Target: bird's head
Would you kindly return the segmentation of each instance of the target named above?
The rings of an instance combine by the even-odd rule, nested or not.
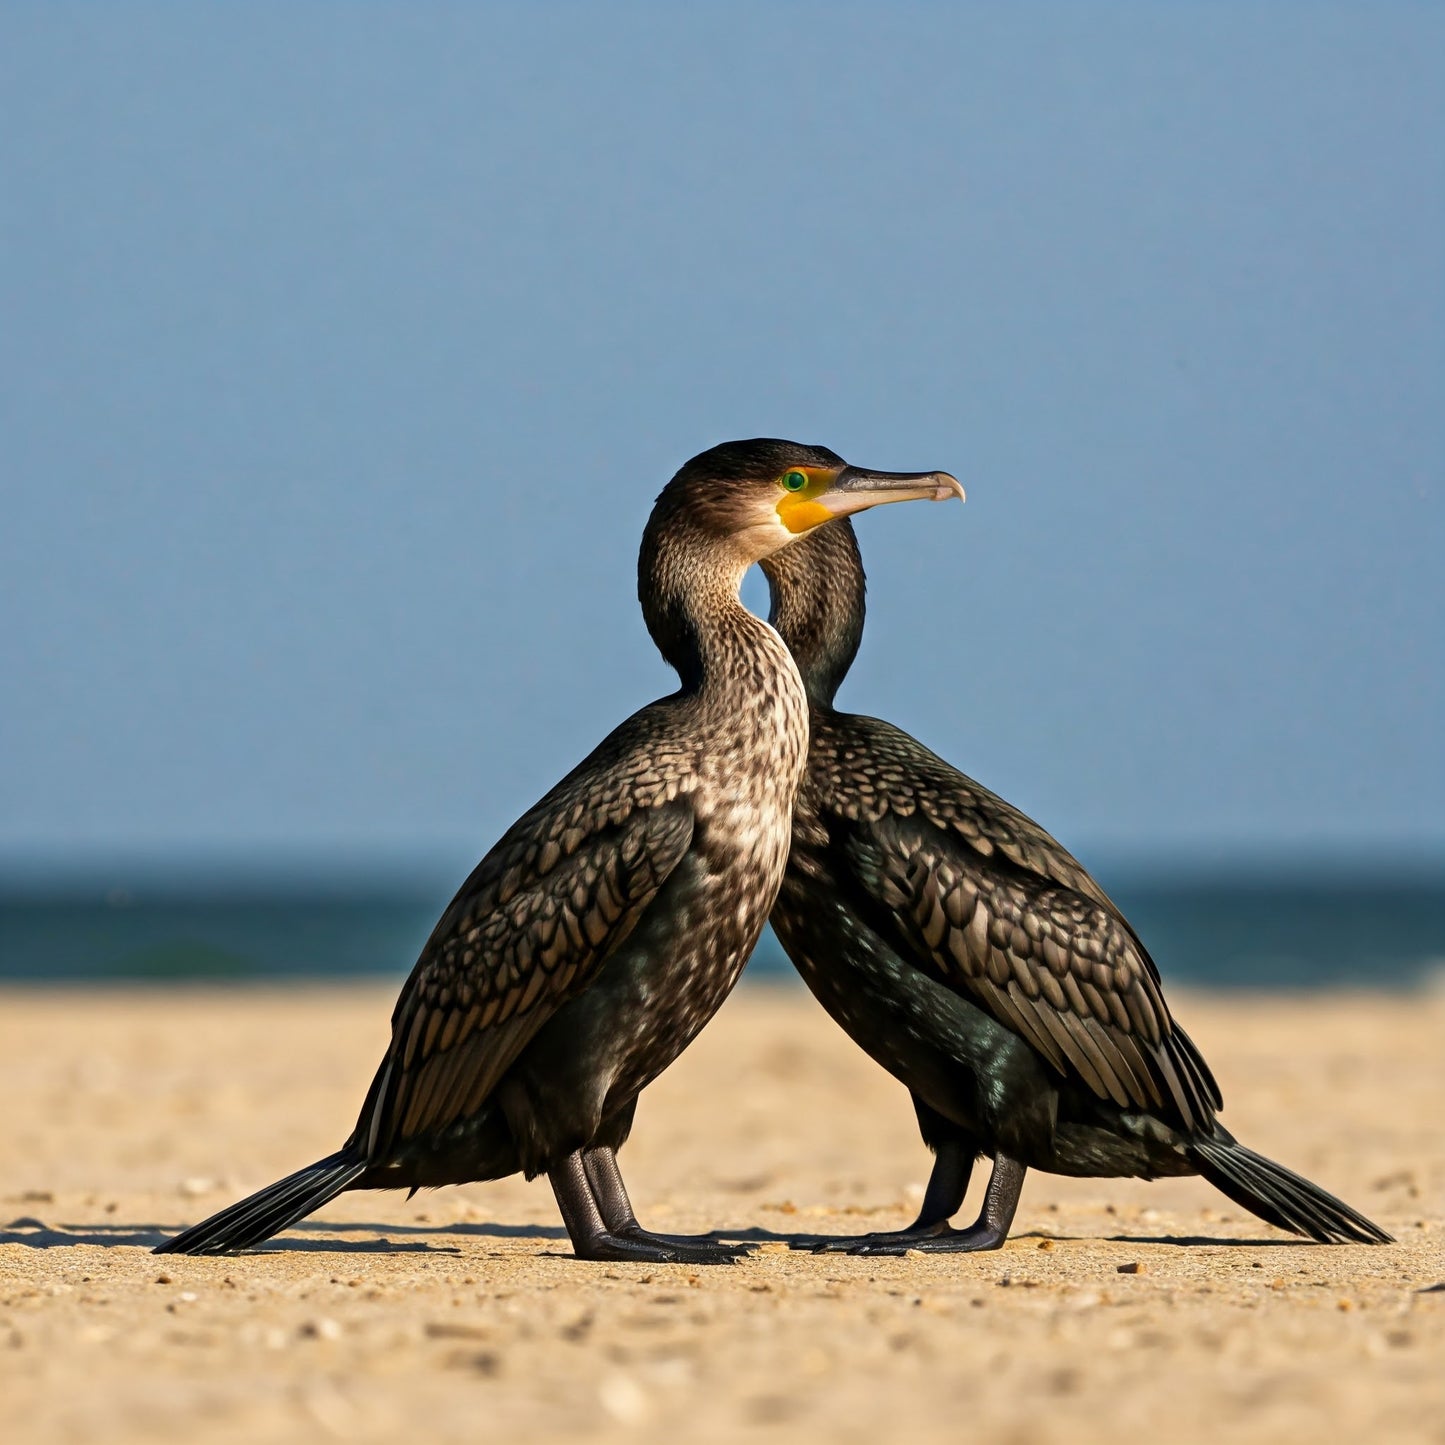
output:
[[[658,512],[686,524],[733,551],[743,567],[759,562],[815,528],[833,520],[893,501],[962,499],[964,491],[955,478],[944,472],[894,473],[854,468],[828,448],[772,439],[727,442],[699,454],[682,467],[658,499]]]

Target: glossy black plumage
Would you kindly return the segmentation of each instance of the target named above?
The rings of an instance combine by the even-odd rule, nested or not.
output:
[[[772,620],[794,653],[810,696],[811,736],[807,770],[796,800],[791,856],[772,921],[784,948],[822,1005],[868,1053],[910,1088],[924,1139],[939,1155],[920,1217],[906,1232],[834,1242],[861,1251],[994,1248],[1006,1237],[1026,1167],[1076,1175],[1153,1177],[1198,1173],[1269,1222],[1320,1240],[1385,1241],[1383,1231],[1322,1190],[1237,1144],[1215,1117],[1222,1097],[1207,1064],[1168,1010],[1155,966],[1135,932],[1081,865],[1038,825],[892,725],[834,710],[833,697],[857,652],[864,618],[864,577],[855,539],[844,521],[763,562],[773,592]],[[950,1229],[977,1155],[996,1160],[984,1213],[972,1230]]]
[[[629,718],[504,834],[459,891],[431,935],[395,1006],[390,1044],[351,1135],[337,1152],[166,1242],[159,1252],[224,1253],[255,1245],[348,1188],[420,1187],[547,1172],[579,1256],[715,1262],[737,1252],[712,1242],[663,1240],[638,1226],[612,1156],[629,1134],[638,1093],[680,1053],[730,991],[772,906],[787,855],[790,808],[806,750],[807,707],[798,672],[776,633],[741,606],[737,591],[746,568],[819,520],[886,501],[947,494],[952,480],[857,472],[827,450],[772,440],[719,446],[687,463],[658,498],[644,534],[639,561],[639,595],[649,632],[683,686]]]

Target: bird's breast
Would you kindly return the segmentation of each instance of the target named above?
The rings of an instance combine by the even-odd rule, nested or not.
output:
[[[717,845],[747,857],[763,849],[771,863],[775,850],[785,856],[792,809],[807,758],[808,722],[805,696],[797,679],[782,675],[772,685],[743,700],[715,726],[701,759],[697,806],[698,820]]]

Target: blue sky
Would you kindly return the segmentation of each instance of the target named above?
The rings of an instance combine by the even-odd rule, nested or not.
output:
[[[824,443],[865,466],[953,469],[970,490],[966,508],[895,507],[860,521],[873,603],[863,655],[840,701],[898,722],[1077,845],[1159,856],[1250,850],[1445,851],[1445,10],[1427,5],[55,6],[0,10],[0,854],[11,857],[476,853],[616,722],[673,683],[644,634],[634,597],[635,548],[651,499],[683,459],[722,438],[766,434]]]

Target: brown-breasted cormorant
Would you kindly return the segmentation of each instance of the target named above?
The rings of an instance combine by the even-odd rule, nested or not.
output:
[[[719,1007],[738,977],[772,906],[786,861],[792,801],[807,749],[807,706],[797,668],[776,633],[742,606],[737,592],[748,567],[816,526],[881,503],[955,495],[959,484],[943,473],[877,473],[850,468],[832,451],[772,439],[718,445],[687,463],[660,494],[645,530],[639,558],[639,596],[649,634],[682,681],[678,691],[633,715],[511,827],[471,874],[435,927],[393,1010],[391,1041],[351,1134],[340,1150],[166,1241],[156,1252],[224,1254],[259,1243],[348,1189],[435,1186],[507,1176],[547,1174],[578,1258],[705,1262],[727,1260],[739,1251],[712,1241],[674,1241],[642,1230],[632,1212],[613,1154],[630,1132],[637,1094],[672,1062]]]
[[[864,573],[852,528],[842,521],[763,561],[772,594],[771,620],[794,654],[809,695],[811,731],[808,765],[796,799],[791,855],[771,921],[784,948],[823,1007],[866,1052],[910,1089],[924,1141],[937,1155],[918,1218],[903,1231],[825,1241],[812,1247],[866,1253],[981,1250],[1001,1246],[1011,1225],[1027,1168],[1092,1177],[1202,1175],[1230,1198],[1272,1224],[1323,1242],[1388,1242],[1390,1237],[1353,1209],[1303,1178],[1240,1145],[1215,1117],[1222,1098],[1207,1064],[1168,1011],[1155,965],[1130,925],[1081,865],[1037,824],[885,721],[835,711],[834,697],[858,650],[864,622]],[[964,1199],[975,1157],[994,1159],[980,1218],[963,1231],[949,1225]]]

